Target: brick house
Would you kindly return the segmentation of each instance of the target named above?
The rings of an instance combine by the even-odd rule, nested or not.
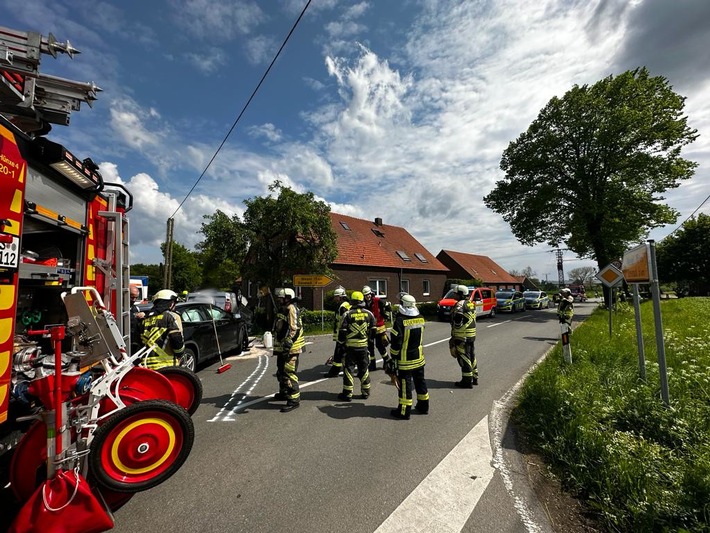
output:
[[[371,221],[330,212],[332,226],[337,236],[338,256],[330,266],[335,278],[334,282],[323,289],[300,288],[304,308],[320,310],[322,295],[341,285],[348,290],[361,290],[364,285],[368,285],[378,294],[386,294],[389,300],[395,301],[399,292],[404,291],[413,295],[418,302],[438,301],[448,275],[448,269],[409,233],[402,227],[383,224],[381,217]]]
[[[517,290],[523,290],[523,284],[515,277],[511,275],[504,269],[487,256],[470,254],[448,250],[441,250],[437,255],[437,259],[450,271],[449,277],[453,279],[481,279],[484,285],[496,289],[509,288],[513,288]]]

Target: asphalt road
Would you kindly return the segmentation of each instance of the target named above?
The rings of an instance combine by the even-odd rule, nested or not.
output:
[[[481,384],[470,391],[453,387],[461,372],[448,350],[449,327],[445,323],[427,322],[425,334],[426,375],[431,398],[430,415],[413,414],[409,422],[392,419],[388,411],[397,405],[397,391],[381,369],[373,373],[371,398],[347,403],[338,400],[342,378],[322,378],[333,346],[330,336],[311,337],[300,362],[301,407],[289,413],[279,413],[283,403],[268,399],[278,389],[275,377],[275,360],[266,349],[253,348],[250,354],[230,358],[232,369],[217,375],[217,363],[198,372],[205,390],[202,404],[193,417],[196,433],[194,447],[185,465],[164,484],[135,496],[115,514],[117,532],[388,532],[502,532],[549,531],[549,524],[528,491],[507,427],[506,412],[515,388],[527,371],[558,341],[560,331],[553,308],[478,320],[476,348]],[[576,321],[587,316],[596,304],[576,304]]]

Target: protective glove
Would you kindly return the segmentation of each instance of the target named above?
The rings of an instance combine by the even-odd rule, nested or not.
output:
[[[384,369],[386,374],[391,375],[396,375],[397,368],[396,367],[396,362],[391,357],[387,357],[384,361]]]
[[[293,345],[293,339],[287,336],[284,340],[283,343],[283,345],[286,350],[290,350]]]
[[[384,347],[385,347],[389,346],[390,342],[388,337],[386,333],[385,333],[381,335],[381,342]]]

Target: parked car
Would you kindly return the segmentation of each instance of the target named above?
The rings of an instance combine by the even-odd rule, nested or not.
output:
[[[550,300],[546,292],[542,291],[526,291],[522,294],[525,300],[525,304],[526,308],[531,309],[542,309],[550,307]]]
[[[247,322],[242,316],[227,311],[210,303],[188,302],[176,304],[176,311],[182,319],[185,348],[182,363],[185,367],[195,370],[202,364],[215,358],[229,354],[239,354],[248,349],[249,343]]]
[[[526,311],[526,306],[525,299],[522,292],[518,291],[498,291],[496,294],[497,305],[496,305],[498,312],[509,312],[513,313],[519,311]]]
[[[221,308],[228,312],[234,312],[238,306],[237,297],[235,293],[208,289],[187,294],[186,302],[194,302],[211,303],[216,306]]]
[[[469,300],[475,303],[476,307],[476,317],[490,316],[494,318],[496,311],[496,299],[492,289],[485,287],[477,287],[469,286]],[[444,321],[448,321],[451,315],[451,311],[457,300],[455,299],[453,290],[449,290],[444,297],[438,302],[437,309],[438,319]]]

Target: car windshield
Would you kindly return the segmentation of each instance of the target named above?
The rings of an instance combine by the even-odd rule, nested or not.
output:
[[[511,299],[513,298],[513,293],[507,292],[497,292],[496,294],[496,298],[504,300]]]
[[[528,291],[522,294],[526,298],[538,298],[542,295],[541,294],[540,292]]]
[[[454,298],[455,293],[453,290],[449,290],[444,297],[444,299],[450,299]]]

